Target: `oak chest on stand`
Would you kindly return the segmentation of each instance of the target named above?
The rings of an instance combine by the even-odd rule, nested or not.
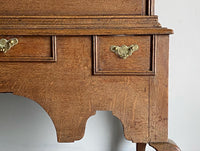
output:
[[[112,111],[113,115],[120,119],[123,125],[125,138],[137,144],[137,151],[145,151],[145,146],[148,143],[158,151],[181,151],[173,142],[168,141],[168,68],[169,34],[173,33],[172,29],[162,28],[158,21],[158,17],[154,15],[154,0],[111,0],[107,1],[101,0],[49,0],[45,1],[41,0],[10,0],[9,3],[1,3],[0,20],[0,92],[9,92],[32,99],[41,105],[49,115],[53,121],[56,129],[58,142],[72,142],[83,137],[87,119],[98,110],[105,110]]]

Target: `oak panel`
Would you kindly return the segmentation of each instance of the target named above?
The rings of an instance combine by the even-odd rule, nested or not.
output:
[[[54,36],[0,36],[0,39],[3,38],[8,40],[12,38],[17,38],[18,40],[18,44],[14,46],[8,51],[6,53],[0,52],[0,61],[56,61],[56,37]]]
[[[102,0],[50,0],[46,1],[42,0],[10,0],[9,3],[5,2],[6,1],[1,0],[1,8],[0,15],[5,16],[3,15],[10,16],[41,16],[50,16],[54,15],[57,16],[78,15],[107,15],[111,14],[116,15],[125,15],[129,14],[136,15],[145,15],[146,11],[146,6],[145,8],[147,1],[145,0],[109,0],[111,1]]]
[[[154,0],[57,0],[10,0],[7,2],[0,0],[1,4],[0,17],[0,38],[10,38],[17,37],[19,40],[19,44],[15,46],[6,54],[0,54],[0,92],[9,92],[29,98],[37,102],[47,111],[54,123],[56,129],[58,142],[72,142],[83,137],[87,119],[98,110],[108,110],[121,120],[124,130],[124,134],[127,139],[139,144],[137,146],[137,150],[145,150],[145,144],[149,141],[151,146],[158,150],[179,150],[177,146],[170,142],[167,142],[168,104],[168,46],[169,40],[168,35],[173,33],[173,30],[164,28],[159,24],[157,16],[154,16]],[[110,45],[129,45],[133,44],[132,42],[139,44],[139,50],[126,60],[122,60],[109,51]],[[92,36],[95,36],[93,45],[94,49],[92,47]],[[105,75],[103,76],[93,76],[96,75]],[[56,41],[56,36],[59,36]]]
[[[153,40],[153,36],[135,36],[137,35],[129,36],[119,35],[117,36],[95,36],[94,39],[94,70],[94,74],[97,75],[154,75],[154,53]],[[140,47],[137,51],[133,52],[133,54],[125,59],[120,58],[120,57],[111,51],[111,46],[122,46],[124,45],[129,46],[134,44],[136,44]]]
[[[85,125],[88,118],[95,113],[96,110],[105,110],[112,111],[114,115],[121,120],[124,128],[124,133],[126,138],[135,142],[148,142],[148,116],[149,94],[149,77],[119,76],[92,76],[92,36],[72,37],[57,37],[57,42],[58,58],[57,62],[52,63],[36,62],[26,62],[22,63],[18,62],[1,62],[0,68],[1,72],[0,77],[0,92],[12,92],[17,95],[24,96],[38,102],[47,112],[49,114],[55,125],[59,142],[72,142],[82,138],[85,130]]]
[[[156,74],[154,77],[150,77],[150,108],[149,106],[150,112],[150,116],[149,120],[150,128],[149,132],[150,138],[150,142],[167,142],[168,138],[168,66],[169,46],[169,36],[167,35],[158,35],[160,36],[156,36],[156,64]]]

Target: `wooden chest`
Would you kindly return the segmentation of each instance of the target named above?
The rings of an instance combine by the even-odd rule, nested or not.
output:
[[[138,151],[145,151],[145,143],[150,143],[156,149],[160,151],[179,150],[177,146],[172,143],[168,142],[168,66],[169,36],[173,31],[166,28],[162,28],[158,21],[158,17],[154,15],[154,0],[112,0],[108,1],[102,0],[49,0],[45,1],[41,0],[10,0],[9,3],[2,3],[0,14],[0,92],[9,92],[32,99],[41,105],[49,115],[53,121],[56,128],[58,141],[61,142],[72,142],[83,137],[86,121],[92,115],[98,110],[107,110],[112,111],[113,115],[119,118],[123,124],[125,137],[130,140],[138,144]]]

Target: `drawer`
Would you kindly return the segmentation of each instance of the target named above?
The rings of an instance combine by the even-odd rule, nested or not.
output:
[[[94,36],[93,41],[93,74],[96,75],[155,75],[155,56],[154,43],[155,39],[153,35],[131,36],[127,36],[121,35],[123,36]],[[123,55],[128,55],[124,58]],[[121,58],[119,54],[119,53],[121,53]],[[117,50],[112,50],[115,49]]]
[[[0,36],[0,61],[56,61],[56,37],[54,36]]]

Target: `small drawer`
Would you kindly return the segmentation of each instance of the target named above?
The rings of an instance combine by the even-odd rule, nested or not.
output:
[[[56,61],[56,37],[54,36],[0,36],[0,61]]]
[[[121,35],[123,36],[94,36],[93,39],[93,74],[96,75],[155,75],[155,56],[154,43],[155,39],[153,35],[131,36],[127,36]],[[114,49],[118,50],[114,52],[113,49],[116,50]],[[124,54],[120,56],[119,53]],[[123,56],[125,54],[126,57]]]

